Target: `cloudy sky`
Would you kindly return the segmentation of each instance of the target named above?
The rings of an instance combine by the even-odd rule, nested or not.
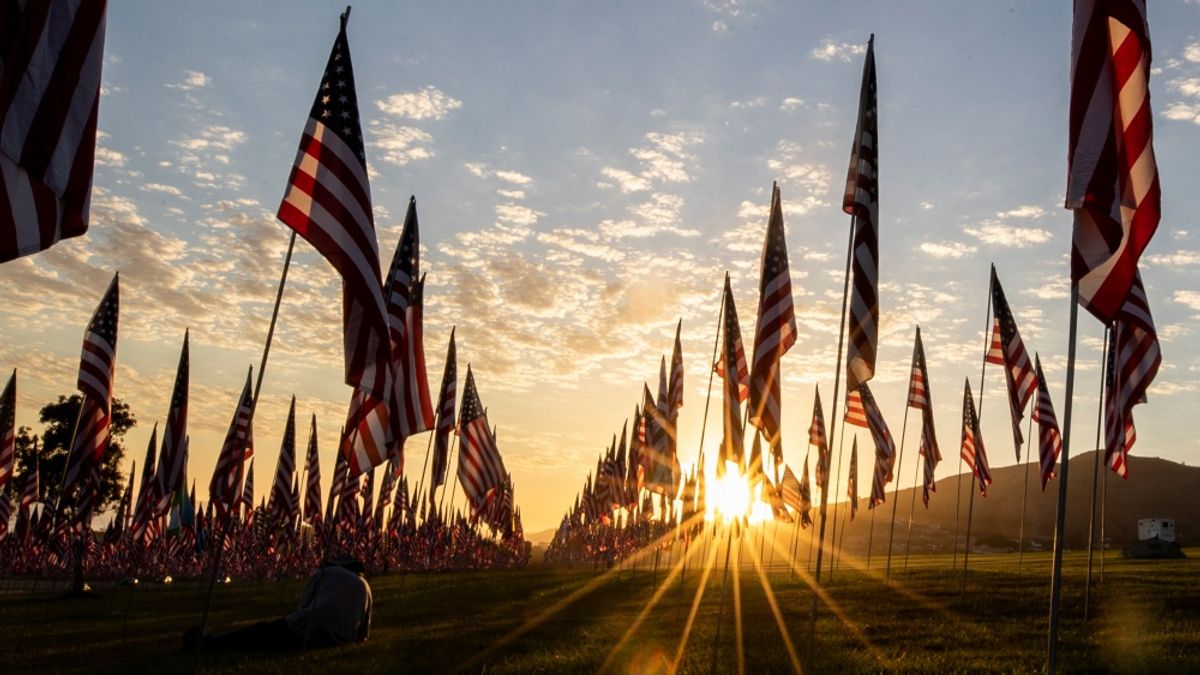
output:
[[[784,435],[788,462],[802,463],[814,385],[819,384],[830,407],[847,221],[839,206],[867,37],[876,32],[881,135],[881,342],[875,395],[898,439],[914,324],[923,327],[946,475],[955,473],[963,377],[978,388],[989,261],[996,264],[1027,345],[1041,354],[1060,415],[1065,371],[1069,213],[1063,210],[1071,3],[684,1],[630,2],[361,3],[355,7],[349,27],[382,257],[391,259],[409,194],[417,195],[428,284],[425,334],[432,388],[436,389],[451,325],[458,325],[460,374],[472,363],[530,531],[554,526],[613,432],[619,432],[682,318],[687,382],[679,451],[685,466],[697,456],[722,273],[731,271],[745,335],[752,334],[758,262],[772,180],[781,185],[801,337],[784,362]],[[140,420],[128,443],[139,464],[153,421],[165,419],[181,336],[192,329],[191,476],[207,482],[249,364],[258,362],[289,233],[273,218],[336,28],[336,3],[158,3],[110,2],[91,231],[44,253],[0,266],[0,367],[20,369],[19,424],[34,424],[38,407],[73,388],[82,330],[114,270],[122,271],[122,312],[116,390]],[[1193,160],[1200,141],[1200,3],[1164,0],[1150,8],[1155,70],[1151,85],[1165,214],[1142,266],[1163,345],[1164,364],[1146,405],[1137,409],[1137,453],[1195,462],[1200,445],[1189,425],[1200,404],[1200,232]],[[259,493],[267,488],[292,393],[301,419],[317,413],[326,487],[349,390],[342,383],[339,283],[328,264],[301,241],[291,270],[256,422]],[[1102,328],[1081,316],[1074,451],[1093,445]],[[984,433],[994,466],[1015,462],[1001,379],[993,369],[985,391]],[[910,423],[901,485],[912,484],[917,427]],[[419,475],[427,434],[408,443],[410,482]],[[720,424],[709,420],[707,443],[718,441]]]

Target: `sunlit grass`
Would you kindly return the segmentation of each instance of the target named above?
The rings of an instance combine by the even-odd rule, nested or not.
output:
[[[205,655],[200,670],[258,673],[448,671],[503,673],[550,672],[597,672],[607,659],[610,672],[710,672],[727,533],[723,530],[718,543],[695,544],[684,575],[679,551],[655,573],[652,554],[620,571],[538,569],[523,571],[373,578],[376,614],[369,643],[305,655]],[[821,603],[812,662],[805,662],[811,575],[805,571],[806,549],[801,546],[794,575],[789,572],[784,538],[773,555],[761,554],[755,536],[746,535],[740,570],[736,548],[732,551],[717,671],[737,671],[733,598],[734,579],[739,581],[745,672],[790,672],[799,662],[807,672],[946,671],[1035,671],[1043,666],[1050,555],[1026,553],[1024,572],[1015,572],[1015,554],[972,555],[967,594],[961,594],[961,568],[951,568],[951,556],[912,556],[908,572],[893,570],[890,587],[848,554],[834,581],[820,587],[837,614]],[[180,582],[171,587],[146,585],[134,590],[101,587],[94,599],[66,600],[45,592],[32,601],[0,594],[0,652],[3,672],[56,671],[95,672],[191,672],[191,656],[177,651],[182,631],[196,620],[202,603],[199,586]],[[1200,669],[1200,549],[1183,561],[1128,561],[1110,552],[1103,585],[1094,586],[1092,622],[1082,623],[1084,553],[1068,552],[1064,581],[1061,665],[1071,671],[1191,672]],[[223,629],[288,612],[300,590],[299,581],[286,583],[237,583],[217,589],[211,625]]]

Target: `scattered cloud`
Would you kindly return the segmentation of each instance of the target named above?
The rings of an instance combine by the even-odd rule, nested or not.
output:
[[[787,111],[791,111],[796,110],[804,106],[805,103],[803,99],[795,97],[788,97],[783,99],[780,105],[780,110]]]
[[[1172,300],[1193,310],[1200,311],[1200,292],[1188,290],[1178,290],[1174,292]]]
[[[1065,299],[1069,297],[1069,279],[1064,275],[1055,275],[1044,279],[1039,287],[1026,288],[1021,291],[1025,294],[1033,296],[1042,300],[1054,300]]]
[[[433,86],[427,86],[417,91],[392,94],[386,98],[374,101],[376,106],[383,113],[397,117],[415,120],[443,120],[453,111],[462,107],[462,101],[452,97]]]
[[[1161,254],[1149,255],[1144,258],[1147,263],[1154,266],[1177,267],[1175,268],[1200,266],[1200,251],[1184,250],[1179,250],[1165,254]]]
[[[207,87],[211,82],[211,78],[205,74],[198,71],[186,70],[184,79],[180,82],[176,83],[172,83],[165,85],[169,88],[184,90],[194,90]]]
[[[179,197],[184,197],[183,191],[177,187],[161,183],[149,182],[141,185],[140,189],[144,191],[158,192]]]
[[[947,242],[924,242],[919,245],[918,249],[923,252],[936,258],[953,258],[958,259],[973,254],[979,249],[975,246],[959,242],[945,241]]]
[[[1051,231],[1038,228],[1025,228],[1008,225],[1000,222],[990,221],[982,224],[977,227],[963,227],[963,232],[975,237],[986,244],[1005,247],[1024,248],[1049,241],[1052,237]]]
[[[837,60],[847,63],[851,62],[855,56],[863,55],[866,51],[866,45],[837,42],[827,37],[815,48],[810,51],[810,58],[828,63]]]
[[[730,109],[752,109],[765,107],[767,103],[767,99],[764,97],[758,97],[743,101],[734,101],[729,104]]]
[[[412,162],[433,157],[435,152],[430,148],[434,138],[422,129],[379,120],[370,120],[369,130],[373,138],[371,145],[375,152],[373,156],[388,164],[403,166]]]
[[[1013,209],[997,213],[997,217],[1004,219],[1006,218],[1029,219],[1037,219],[1045,216],[1045,210],[1040,207],[1032,205],[1022,205]]]
[[[110,167],[121,168],[125,166],[126,160],[125,155],[120,152],[102,145],[97,144],[94,159],[96,165]]]
[[[927,201],[923,201],[919,203],[919,207],[923,210],[931,210],[935,208],[935,205],[932,203]]]
[[[625,170],[612,167],[605,167],[600,171],[605,177],[612,180],[622,193],[628,193],[646,191],[650,189],[651,185],[650,181],[642,176]],[[613,185],[608,182],[603,185]]]

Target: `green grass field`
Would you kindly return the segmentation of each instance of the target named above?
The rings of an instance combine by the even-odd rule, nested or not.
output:
[[[200,670],[242,672],[397,671],[506,673],[623,671],[665,672],[675,658],[700,582],[700,567],[693,558],[682,585],[676,580],[647,612],[648,602],[666,577],[665,560],[657,575],[650,569],[601,572],[533,568],[524,571],[376,577],[372,581],[376,609],[370,640],[362,645],[300,655],[204,654]],[[825,590],[836,613],[821,605],[810,671],[819,672],[928,671],[1035,671],[1043,667],[1049,592],[1049,555],[1027,554],[1020,574],[1013,554],[972,556],[966,595],[961,593],[961,571],[950,570],[951,556],[924,556],[910,563],[911,574],[893,572],[892,586],[883,584],[881,558],[869,572],[842,564]],[[167,586],[144,584],[135,590],[101,587],[92,598],[68,599],[45,590],[32,598],[6,593],[0,600],[0,670],[6,671],[185,672],[193,668],[193,655],[180,652],[181,633],[199,617],[203,587],[192,582]],[[1085,554],[1069,553],[1065,567],[1059,667],[1065,671],[1172,672],[1200,670],[1200,551],[1191,549],[1188,561],[1127,561],[1110,552],[1103,583],[1093,589],[1091,622],[1082,622]],[[793,663],[761,577],[766,575],[782,624],[800,659],[804,660],[811,593],[806,583],[792,577],[779,560],[761,576],[752,563],[758,552],[744,552],[739,576],[730,572],[724,598],[717,671],[737,672],[735,595],[739,596],[745,672],[788,672]],[[210,627],[221,630],[290,611],[301,582],[235,583],[217,588]],[[715,563],[678,665],[681,672],[709,672],[713,658],[723,558],[708,552]]]

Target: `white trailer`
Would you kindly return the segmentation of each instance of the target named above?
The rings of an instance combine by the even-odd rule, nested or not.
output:
[[[1169,542],[1175,542],[1176,540],[1174,520],[1165,518],[1150,518],[1138,520],[1138,536],[1140,541],[1144,541],[1156,538],[1162,541]]]

